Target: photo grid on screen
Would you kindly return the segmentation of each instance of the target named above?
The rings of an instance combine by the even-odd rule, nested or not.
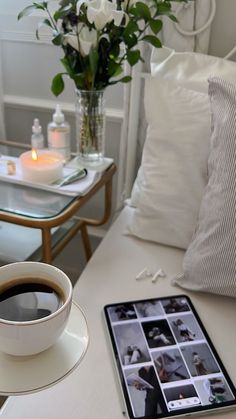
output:
[[[108,307],[108,314],[123,376],[124,381],[134,417],[150,416],[201,406],[214,405],[233,400],[234,396],[214,355],[185,296],[152,300],[147,300],[139,302],[118,304]]]

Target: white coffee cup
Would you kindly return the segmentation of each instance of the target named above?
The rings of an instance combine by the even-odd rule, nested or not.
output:
[[[3,291],[12,287],[17,283],[33,282],[34,277],[37,283],[47,284],[60,295],[61,302],[60,307],[50,314],[44,317],[35,320],[23,321],[7,320],[4,318],[0,318],[0,351],[11,355],[22,356],[37,354],[47,349],[55,343],[65,329],[70,313],[72,301],[72,293],[73,289],[70,280],[66,274],[54,266],[38,262],[17,262],[0,267],[0,296]],[[31,294],[27,300],[27,304],[31,307],[33,303]]]

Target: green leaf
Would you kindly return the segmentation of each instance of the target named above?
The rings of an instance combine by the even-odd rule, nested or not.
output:
[[[108,64],[108,73],[110,77],[116,77],[121,74],[123,70],[121,65],[120,64],[115,62],[116,61],[110,61]]]
[[[110,48],[109,58],[114,59],[119,57],[120,53],[120,46],[117,42],[117,44],[112,45],[111,50]]]
[[[57,96],[61,94],[63,92],[64,88],[64,82],[62,76],[62,75],[66,73],[59,73],[53,78],[51,86],[51,90],[55,96]]]
[[[64,18],[62,17],[68,16],[68,12],[73,9],[72,8],[70,4],[58,10],[54,13],[54,17],[55,21],[59,21],[57,20]]]
[[[93,48],[91,48],[90,51],[89,55],[89,59],[91,71],[93,74],[94,75],[96,74],[97,70],[98,61],[99,57],[97,49]]]
[[[153,46],[157,48],[161,48],[162,46],[161,41],[157,38],[155,36],[149,35],[144,36],[141,40],[142,40],[149,43]]]
[[[110,80],[109,85],[113,85],[118,83],[120,82],[127,83],[131,81],[132,79],[132,77],[130,76],[125,76],[122,78],[117,80],[111,81]]]
[[[73,72],[71,68],[70,63],[66,57],[65,57],[60,60],[66,71],[69,75],[70,77]]]
[[[132,6],[129,10],[129,14],[135,16],[135,17],[139,17],[139,15],[138,11],[135,6],[136,5]]]
[[[170,2],[160,3],[158,1],[157,8],[158,15],[168,15],[171,11],[171,6]]]
[[[163,25],[161,20],[157,19],[158,20],[152,19],[151,19],[149,23],[150,25],[150,27],[153,33],[156,34],[160,32],[162,28]]]
[[[36,32],[36,36],[38,40],[39,38],[39,30],[42,28],[40,27],[46,26],[51,28],[52,30],[52,25],[49,19],[44,19],[38,23],[38,26]]]
[[[76,74],[70,77],[73,79],[75,83],[77,88],[83,89],[84,87],[85,75],[83,73],[80,73]]]
[[[170,19],[176,23],[178,22],[178,20],[175,16],[171,14],[171,15],[168,16]]]
[[[40,3],[33,3],[33,5],[28,6],[23,9],[18,15],[18,20],[19,20],[23,17],[31,15],[35,10],[46,10],[47,8],[47,2],[44,2]]]
[[[132,50],[127,52],[127,57],[128,63],[131,65],[129,66],[133,66],[139,61],[140,57],[140,51],[138,50]]]
[[[33,4],[35,5],[36,9],[40,9],[43,10],[47,9],[48,5],[48,2],[43,1],[43,2],[38,3],[34,2]]]
[[[64,36],[60,33],[59,33],[52,39],[52,43],[57,46],[62,46],[64,41]]]
[[[131,20],[130,20],[127,25],[124,31],[124,36],[127,37],[133,34],[134,33],[139,31],[139,29],[138,25],[135,21]]]
[[[145,4],[141,2],[137,2],[135,6],[139,16],[146,21],[149,21],[151,18],[151,14],[148,6]]]
[[[124,41],[128,48],[129,49],[130,49],[136,45],[137,45],[138,41],[138,39],[136,35],[134,34],[126,37],[124,37]]]
[[[17,19],[18,17],[18,21],[19,20],[23,17],[31,15],[36,9],[37,8],[33,5],[29,6],[28,6],[25,8],[19,13]]]
[[[130,76],[126,76],[122,78],[118,81],[120,82],[127,83],[131,81],[132,79],[132,77]]]

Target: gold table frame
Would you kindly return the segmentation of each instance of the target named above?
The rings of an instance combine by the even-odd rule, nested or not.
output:
[[[87,226],[100,226],[106,223],[109,219],[111,215],[112,203],[112,180],[116,170],[114,162],[102,175],[100,180],[95,184],[89,192],[84,195],[74,199],[68,206],[57,215],[49,218],[31,218],[21,215],[5,212],[0,209],[0,220],[3,221],[19,225],[32,228],[40,229],[42,234],[42,262],[51,264],[53,259],[60,253],[71,239],[80,231],[87,261],[89,260],[92,254],[92,250],[87,228]],[[51,229],[55,227],[59,227],[72,218],[84,205],[87,202],[104,186],[104,209],[103,216],[99,219],[92,219],[81,216],[56,245],[52,246],[52,240]],[[20,144],[12,142],[1,142],[2,144],[20,146]]]

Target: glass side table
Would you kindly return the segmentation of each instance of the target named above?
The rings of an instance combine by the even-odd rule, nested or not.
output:
[[[68,196],[17,184],[0,181],[0,220],[14,224],[41,230],[42,243],[40,260],[46,263],[52,263],[52,261],[64,248],[69,241],[80,231],[87,261],[91,258],[92,250],[87,229],[87,226],[98,226],[102,225],[108,221],[111,215],[112,197],[112,181],[116,168],[115,164],[112,164],[102,175],[99,181],[86,193],[82,196]],[[101,219],[93,219],[75,216],[80,209],[102,188],[104,188],[104,212]],[[0,141],[0,153],[17,157],[26,149],[30,147],[12,142]],[[56,227],[57,229],[56,233],[52,234],[52,230]]]

